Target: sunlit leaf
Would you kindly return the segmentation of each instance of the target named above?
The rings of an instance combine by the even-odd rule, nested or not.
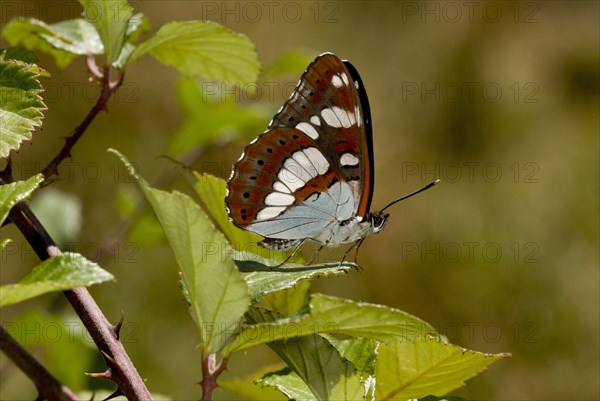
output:
[[[43,176],[40,174],[32,177],[25,181],[19,181],[3,185],[0,186],[0,224],[3,223],[11,209],[15,204],[28,198],[31,194],[39,185],[43,180]]]
[[[263,386],[256,382],[266,374],[274,370],[275,368],[271,366],[259,370],[259,371],[248,376],[236,378],[219,378],[218,383],[220,388],[228,391],[240,397],[244,400],[251,401],[280,401],[289,400],[282,393],[270,387]]]
[[[352,363],[342,357],[337,350],[325,339],[318,335],[314,334],[296,338],[269,342],[268,345],[308,387],[317,400],[360,400],[364,396],[365,390],[361,382],[361,378]],[[255,323],[264,323],[273,322],[278,319],[278,314],[262,309],[254,308],[248,312],[249,320]],[[274,379],[272,374],[267,378],[263,378],[262,383],[271,384],[270,379]]]
[[[133,15],[133,9],[126,0],[79,0],[84,8],[83,13],[84,18],[89,22],[94,25],[99,35],[104,46],[104,51],[109,64],[117,59],[125,42],[130,20]]]
[[[428,333],[437,334],[431,325],[411,315],[399,310],[385,306],[348,300],[316,294],[312,298],[310,305],[310,314],[286,319],[271,323],[247,325],[243,327],[241,333],[223,350],[225,354],[236,352],[264,343],[276,340],[284,340],[293,337],[314,334],[340,334],[355,337],[364,337],[382,341],[395,340],[399,338],[408,341]]]
[[[283,265],[279,266],[280,262],[270,259],[265,259],[253,253],[233,253],[239,270],[244,273],[242,277],[247,283],[252,299],[256,300],[262,296],[279,290],[291,288],[300,281],[317,277],[326,277],[344,275],[348,274],[350,271],[357,270],[357,266],[353,263],[347,262],[340,264],[336,262],[311,265],[307,265],[287,262]]]
[[[121,155],[114,150],[138,182],[151,205],[163,228],[176,259],[192,305],[193,317],[198,326],[201,336],[204,355],[218,351],[221,347],[237,330],[242,318],[250,303],[250,299],[247,287],[231,258],[231,250],[226,239],[215,227],[200,207],[191,200],[188,196],[178,192],[171,193],[151,188],[147,182],[137,174],[131,164]]]
[[[311,280],[301,280],[292,287],[269,293],[262,297],[260,305],[270,310],[278,313],[285,317],[293,316],[294,314],[307,313],[310,300],[310,296]]]
[[[417,399],[429,395],[442,396],[463,385],[465,381],[474,376],[495,361],[506,358],[509,354],[486,354],[468,350],[445,342],[437,338],[424,336],[410,341],[398,340],[380,344],[376,368],[377,386],[376,391],[377,399],[398,400]]]
[[[43,89],[38,79],[39,75],[36,67],[19,61],[5,60],[0,62],[0,157],[7,157],[10,151],[19,149],[22,141],[31,140],[33,130],[41,124],[46,107],[40,95]]]
[[[53,291],[62,291],[78,287],[84,287],[115,279],[112,275],[98,266],[97,264],[90,261],[78,254],[72,253],[65,253],[46,260],[37,266],[18,283],[11,285],[7,285],[0,287],[0,306],[4,306],[17,303]]]
[[[99,54],[103,53],[104,49],[102,42],[94,26],[88,22],[82,19],[64,21],[49,25],[53,32],[51,34],[43,33],[41,35],[44,39],[54,47],[78,55],[95,54]]]
[[[60,68],[66,67],[77,55],[54,46],[48,42],[46,38],[51,37],[57,37],[58,33],[53,29],[52,24],[47,24],[42,21],[32,18],[19,17],[11,20],[7,23],[2,32],[2,35],[11,46],[21,45],[29,50],[38,50],[51,55]]]
[[[172,22],[161,26],[157,33],[138,46],[131,56],[133,62],[143,55],[148,53],[165,65],[170,65],[186,74],[233,83],[245,84],[256,80],[260,66],[254,45],[246,36],[233,32],[218,24],[207,21],[189,21],[185,22]]]

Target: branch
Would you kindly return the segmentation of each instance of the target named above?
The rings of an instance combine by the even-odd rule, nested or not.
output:
[[[61,383],[49,372],[23,347],[8,334],[4,328],[0,326],[0,348],[19,368],[26,376],[30,378],[35,385],[38,391],[38,400],[49,400],[70,401],[79,400],[76,394],[69,388]]]
[[[106,377],[114,381],[118,386],[123,395],[129,400],[151,400],[151,396],[119,339],[120,324],[113,326],[108,321],[85,287],[64,291],[66,297],[82,321],[96,345],[105,358],[108,366]],[[11,209],[9,216],[11,220],[23,234],[41,260],[60,254],[60,251],[50,236],[26,203],[20,202]]]
[[[202,379],[201,383],[203,394],[202,401],[211,401],[214,390],[218,387],[217,380],[221,373],[226,370],[228,359],[223,357],[220,362],[216,364],[216,353],[211,353],[202,362],[203,379]]]
[[[110,66],[105,66],[102,74],[99,78],[101,79],[102,90],[96,103],[83,120],[74,130],[72,135],[65,139],[65,143],[62,148],[50,163],[41,171],[46,180],[53,176],[58,176],[58,167],[66,158],[71,157],[71,151],[86,130],[100,112],[107,110],[107,105],[108,101],[112,95],[122,84],[124,77],[123,71],[115,82],[110,82]],[[96,66],[96,72],[92,71],[94,75],[99,74]],[[89,66],[89,58],[88,63]]]

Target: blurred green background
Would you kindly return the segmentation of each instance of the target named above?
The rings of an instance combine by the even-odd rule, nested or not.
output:
[[[170,20],[211,19],[247,36],[255,43],[263,67],[271,64],[287,51],[301,51],[307,60],[327,50],[351,61],[359,70],[368,92],[373,116],[376,179],[373,209],[440,177],[442,184],[393,208],[387,229],[365,241],[358,258],[363,272],[314,282],[314,291],[401,308],[429,322],[457,345],[484,352],[510,352],[514,357],[497,363],[454,393],[469,400],[599,400],[599,110],[599,1],[505,2],[423,2],[419,1],[259,2],[138,1],[132,4],[149,18],[153,31]],[[149,181],[168,189],[177,188],[191,193],[167,161],[156,156],[174,154],[173,137],[183,129],[197,128],[199,137],[206,136],[199,113],[192,124],[175,91],[180,74],[147,57],[128,68],[125,84],[107,113],[98,117],[63,167],[59,182],[37,193],[33,201],[51,232],[65,246],[98,261],[118,278],[116,282],[90,288],[107,317],[115,322],[125,312],[123,342],[151,391],[182,399],[198,399],[200,371],[197,333],[179,293],[175,262],[168,247],[155,243],[153,232],[138,228],[138,234],[122,239],[127,203],[137,191],[114,156],[105,152],[110,146],[123,152]],[[109,384],[81,377],[80,371],[102,371],[103,363],[86,338],[78,339],[82,328],[61,294],[51,294],[1,311],[1,323],[69,385],[110,388]],[[15,175],[24,179],[43,167],[59,149],[63,140],[93,105],[97,91],[87,80],[84,59],[78,59],[64,70],[57,69],[51,58],[41,55],[39,64],[51,72],[53,78],[45,80],[47,112],[44,127],[15,157]],[[217,140],[195,149],[194,167],[226,178],[245,144],[264,129],[300,76],[304,67],[259,84],[256,95],[243,90],[226,98],[257,113],[239,138],[231,128],[217,130]],[[6,2],[2,3],[2,24],[19,14],[52,22],[79,17],[80,7],[72,2]],[[38,262],[14,227],[3,227],[0,234],[16,240],[2,256],[1,284],[15,282]],[[35,388],[4,356],[0,354],[0,399],[34,399]],[[226,377],[249,374],[278,359],[266,346],[232,358]],[[64,219],[48,206],[70,206]],[[74,375],[64,368],[77,360],[82,366]],[[219,391],[220,399],[231,399],[233,395]],[[216,124],[207,111],[206,124]]]

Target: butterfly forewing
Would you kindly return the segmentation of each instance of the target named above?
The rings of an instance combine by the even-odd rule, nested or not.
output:
[[[267,131],[246,147],[242,156],[236,164],[229,180],[226,202],[230,217],[236,225],[258,233],[272,241],[276,239],[287,241],[320,237],[332,221],[341,221],[356,216],[362,219],[368,211],[373,187],[371,129],[368,102],[360,78],[353,66],[330,53],[318,57],[308,67],[290,98],[272,120]]]
[[[357,202],[356,214],[362,217],[368,212],[372,195],[373,182],[372,131],[368,100],[360,78],[355,68],[348,62],[343,61],[333,54],[327,53],[320,56],[309,66],[289,99],[271,121],[269,127],[295,127],[314,139],[323,154],[328,155],[335,172],[352,185]]]

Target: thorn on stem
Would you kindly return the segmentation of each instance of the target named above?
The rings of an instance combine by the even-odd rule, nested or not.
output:
[[[113,381],[114,377],[114,376],[111,369],[109,367],[105,372],[95,373],[83,373],[87,376],[91,377],[104,379]]]
[[[117,388],[114,392],[103,400],[103,401],[107,401],[122,395],[124,395],[120,388]]]
[[[112,331],[113,331],[115,335],[117,340],[121,339],[120,338],[120,331],[122,327],[122,325],[124,321],[124,312],[123,310],[121,316],[119,320],[116,324],[112,326]]]

